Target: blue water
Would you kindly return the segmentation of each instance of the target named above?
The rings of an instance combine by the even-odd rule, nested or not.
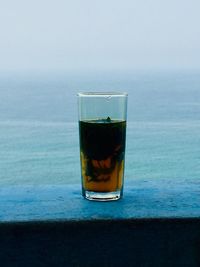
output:
[[[0,74],[0,186],[6,185],[25,184],[57,184],[80,183],[79,149],[77,115],[77,105],[76,92],[81,91],[127,91],[129,95],[125,179],[129,180],[144,179],[160,179],[167,178],[200,179],[200,72],[156,72],[152,73],[138,72],[126,73],[71,74],[67,73],[57,74],[53,73],[39,74]]]

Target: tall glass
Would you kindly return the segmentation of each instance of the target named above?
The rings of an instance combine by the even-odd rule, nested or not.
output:
[[[122,197],[123,191],[124,170],[125,162],[126,125],[127,109],[127,93],[103,92],[84,92],[78,94],[79,122],[80,152],[81,169],[82,193],[85,198],[91,200],[105,201],[112,200],[116,200]]]

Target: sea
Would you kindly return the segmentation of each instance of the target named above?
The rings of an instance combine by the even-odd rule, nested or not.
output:
[[[15,73],[0,73],[0,186],[21,185],[46,185],[77,184],[81,182],[80,169],[78,121],[77,106],[77,93],[83,91],[116,91],[128,93],[128,108],[125,169],[125,181],[169,179],[200,179],[200,71],[170,70],[166,71],[128,71],[108,72],[104,71],[94,72],[67,72],[25,73],[21,72]]]

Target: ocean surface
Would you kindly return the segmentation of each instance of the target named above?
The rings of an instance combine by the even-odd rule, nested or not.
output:
[[[200,72],[171,71],[167,72],[144,72],[112,73],[72,74],[66,73],[58,74],[52,73],[40,74],[0,73],[0,186],[27,184],[35,185],[42,184],[65,184],[80,183],[79,141],[78,132],[77,99],[76,94],[80,91],[125,91],[129,93],[128,108],[126,153],[125,178],[127,181],[139,179],[200,179]]]

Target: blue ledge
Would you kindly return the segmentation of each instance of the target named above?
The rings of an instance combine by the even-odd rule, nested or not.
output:
[[[181,180],[175,181],[167,180],[141,181],[134,181],[125,185],[124,196],[122,200],[110,202],[93,202],[82,199],[80,185],[56,186],[18,186],[2,187],[0,190],[0,223],[4,222],[27,221],[37,220],[41,221],[50,220],[82,220],[105,219],[126,219],[149,218],[200,218],[200,180]]]
[[[21,186],[1,187],[0,192],[0,257],[1,267],[33,266],[80,267],[113,267],[135,267],[166,267],[181,266],[200,267],[200,181],[191,179],[173,181],[168,179],[155,181],[135,181],[125,184],[124,198],[114,202],[92,202],[82,199],[80,185],[62,186]]]

